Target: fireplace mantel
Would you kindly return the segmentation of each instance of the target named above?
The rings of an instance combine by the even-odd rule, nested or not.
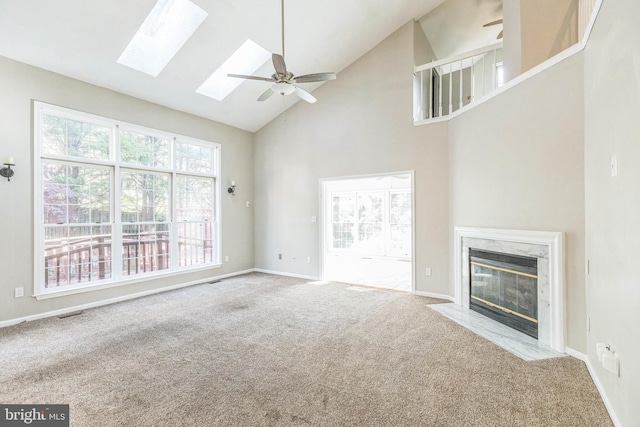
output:
[[[454,267],[455,303],[464,307],[469,308],[468,256],[466,242],[472,241],[481,242],[485,245],[484,249],[496,245],[512,249],[501,249],[506,253],[522,254],[523,251],[540,259],[547,266],[542,268],[542,274],[548,277],[548,284],[543,291],[542,305],[539,302],[539,317],[544,323],[540,325],[539,341],[564,354],[566,345],[565,341],[566,331],[564,290],[565,286],[564,273],[564,235],[560,232],[547,232],[522,230],[497,229],[462,227],[454,227]]]

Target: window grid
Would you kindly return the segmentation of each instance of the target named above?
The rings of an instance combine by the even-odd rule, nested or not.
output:
[[[35,258],[36,295],[61,290],[89,287],[102,284],[123,282],[139,275],[182,270],[199,266],[219,264],[218,179],[219,145],[184,137],[177,137],[158,131],[36,102],[34,122],[36,164],[35,195],[36,244],[44,256]],[[178,199],[178,192],[190,202],[184,206],[172,207]],[[178,183],[188,181],[196,188],[192,191],[182,189]]]
[[[329,233],[331,251],[338,252],[348,252],[370,256],[382,256],[398,258],[410,258],[412,249],[412,203],[410,190],[390,190],[382,191],[375,190],[371,191],[334,193],[329,195],[331,202],[331,229]]]

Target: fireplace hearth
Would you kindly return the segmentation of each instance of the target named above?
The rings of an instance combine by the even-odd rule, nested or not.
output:
[[[469,308],[537,339],[538,335],[538,297],[537,283],[538,275],[536,258],[469,248],[469,279],[470,293]]]
[[[537,319],[538,344],[548,346],[557,352],[564,353],[566,345],[565,338],[566,324],[564,296],[564,236],[562,232],[461,227],[456,226],[454,230],[454,263],[455,303],[470,310],[471,293],[469,249],[528,257],[537,259],[537,317],[529,316]]]

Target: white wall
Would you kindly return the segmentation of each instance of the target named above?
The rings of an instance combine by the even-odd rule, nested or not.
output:
[[[640,421],[640,277],[638,270],[640,263],[640,123],[639,117],[640,105],[640,28],[636,19],[640,16],[640,3],[636,0],[606,0],[603,5],[585,51],[586,183],[586,256],[590,263],[590,273],[587,277],[587,313],[591,319],[591,331],[587,333],[588,356],[597,377],[622,426],[637,426]],[[595,351],[598,342],[609,343],[620,357],[620,378],[604,370],[598,363]],[[612,177],[610,173],[610,159],[614,154],[618,157],[618,176]]]
[[[414,63],[416,66],[423,65],[430,62],[434,61],[438,59],[419,22],[417,20],[414,24]]]
[[[520,17],[521,13],[520,6],[520,0],[503,0],[503,22],[504,34],[503,41],[504,63],[504,80],[506,82],[520,75],[522,71],[521,66],[522,61],[521,54],[521,24]]]
[[[438,293],[449,293],[448,254],[448,183],[447,124],[414,127],[412,120],[412,73],[414,62],[414,23],[410,22],[338,75],[337,80],[327,83],[313,93],[319,101],[312,105],[301,102],[255,134],[256,267],[264,269],[317,277],[320,273],[318,264],[319,246],[319,224],[310,223],[311,216],[320,215],[319,198],[319,180],[323,178],[415,170],[415,201],[417,290]],[[291,262],[294,256],[300,261],[311,255],[313,263]],[[433,268],[433,276],[425,277],[425,267]],[[277,253],[283,253],[283,261],[277,259]]]
[[[0,270],[4,274],[0,283],[0,321],[24,317],[126,295],[252,268],[254,264],[253,253],[253,210],[245,207],[245,200],[253,199],[253,141],[250,133],[123,95],[4,58],[0,58],[0,114],[3,119],[0,128],[0,158],[15,156],[15,177],[10,181],[0,180],[0,194],[5,206],[0,212],[0,254]],[[222,255],[229,255],[231,261],[219,269],[203,271],[70,296],[38,301],[30,296],[33,292],[33,238],[32,99],[188,136],[222,143],[222,184],[235,179],[238,187],[237,196],[222,195]],[[14,287],[24,286],[26,297],[14,299]]]
[[[584,218],[584,193],[583,140],[584,136],[583,97],[583,56],[578,54],[449,121],[451,226],[483,227],[565,232],[568,334],[568,346],[579,351],[585,351]]]

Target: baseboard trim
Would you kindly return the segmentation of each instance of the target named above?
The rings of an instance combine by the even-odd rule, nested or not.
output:
[[[565,347],[565,353],[568,355],[578,359],[586,363],[588,363],[588,356],[583,353],[569,347]]]
[[[622,427],[622,425],[617,417],[609,399],[603,386],[599,380],[591,363],[587,355],[571,348],[566,346],[565,352],[569,355],[578,359],[584,362],[587,367],[589,373],[601,397],[611,419],[615,427]]]
[[[419,291],[414,291],[413,294],[417,296],[433,298],[446,300],[452,302],[454,302],[454,298],[448,295],[434,293]]]
[[[290,277],[310,280],[314,280],[316,281],[321,279],[318,277],[305,275],[301,275],[297,274],[278,271],[269,270],[263,269],[255,268],[252,270],[253,272],[262,273]]]
[[[126,295],[122,296],[94,302],[41,313],[3,321],[0,321],[0,328],[11,326],[22,323],[41,319],[45,318],[58,316],[70,313],[116,303],[138,298],[164,292],[201,284],[254,272],[252,268],[243,271],[213,276],[209,278],[179,284]]]

